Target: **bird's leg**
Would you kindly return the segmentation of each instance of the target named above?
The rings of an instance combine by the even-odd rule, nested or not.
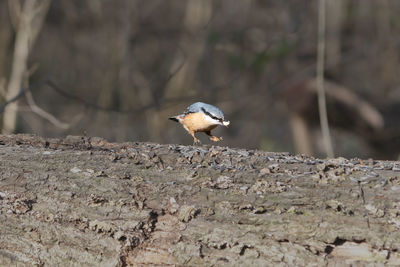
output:
[[[210,139],[212,141],[217,142],[223,140],[223,138],[221,137],[217,137],[212,135],[211,132],[212,131],[208,131],[204,133],[206,133],[206,134],[210,136],[209,140]]]
[[[197,138],[195,136],[194,132],[189,132],[192,136],[194,140],[193,145],[197,144],[201,144],[201,141]]]
[[[201,144],[201,142],[197,137],[196,139],[195,132],[192,130],[191,130],[184,125],[185,131],[186,129],[188,133],[192,136],[194,140],[193,145],[197,144]]]

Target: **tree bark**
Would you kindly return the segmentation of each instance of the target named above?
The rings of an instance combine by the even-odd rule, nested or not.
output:
[[[397,264],[400,260],[400,207],[399,202],[400,180],[400,162],[390,162],[339,158],[324,160],[278,153],[210,146],[161,145],[152,143],[109,143],[102,138],[70,137],[63,139],[48,139],[26,135],[0,135],[0,265],[93,266],[320,266],[341,266],[345,264]]]

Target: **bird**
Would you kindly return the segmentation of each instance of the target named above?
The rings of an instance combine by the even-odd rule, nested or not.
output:
[[[183,114],[178,115],[168,118],[181,124],[188,133],[193,137],[194,141],[193,145],[201,143],[199,139],[195,137],[195,133],[199,132],[203,132],[210,136],[209,140],[216,142],[223,140],[223,137],[212,136],[211,131],[219,125],[224,125],[222,126],[229,127],[230,121],[225,120],[223,112],[217,107],[206,103],[201,102],[197,102],[187,107]]]

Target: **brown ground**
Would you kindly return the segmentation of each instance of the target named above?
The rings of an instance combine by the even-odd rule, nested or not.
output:
[[[25,135],[0,135],[0,265],[91,266],[231,266],[331,266],[400,265],[400,163],[341,158],[321,160],[303,156],[212,146],[161,145],[150,143],[135,143],[113,144],[99,138],[69,137],[62,139],[48,139]]]

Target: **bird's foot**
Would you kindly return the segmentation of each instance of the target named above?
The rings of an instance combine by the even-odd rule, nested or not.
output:
[[[200,144],[201,144],[201,141],[199,139],[195,138],[194,139],[193,145]]]
[[[210,140],[216,142],[221,141],[224,139],[221,137],[212,136],[211,135]]]

